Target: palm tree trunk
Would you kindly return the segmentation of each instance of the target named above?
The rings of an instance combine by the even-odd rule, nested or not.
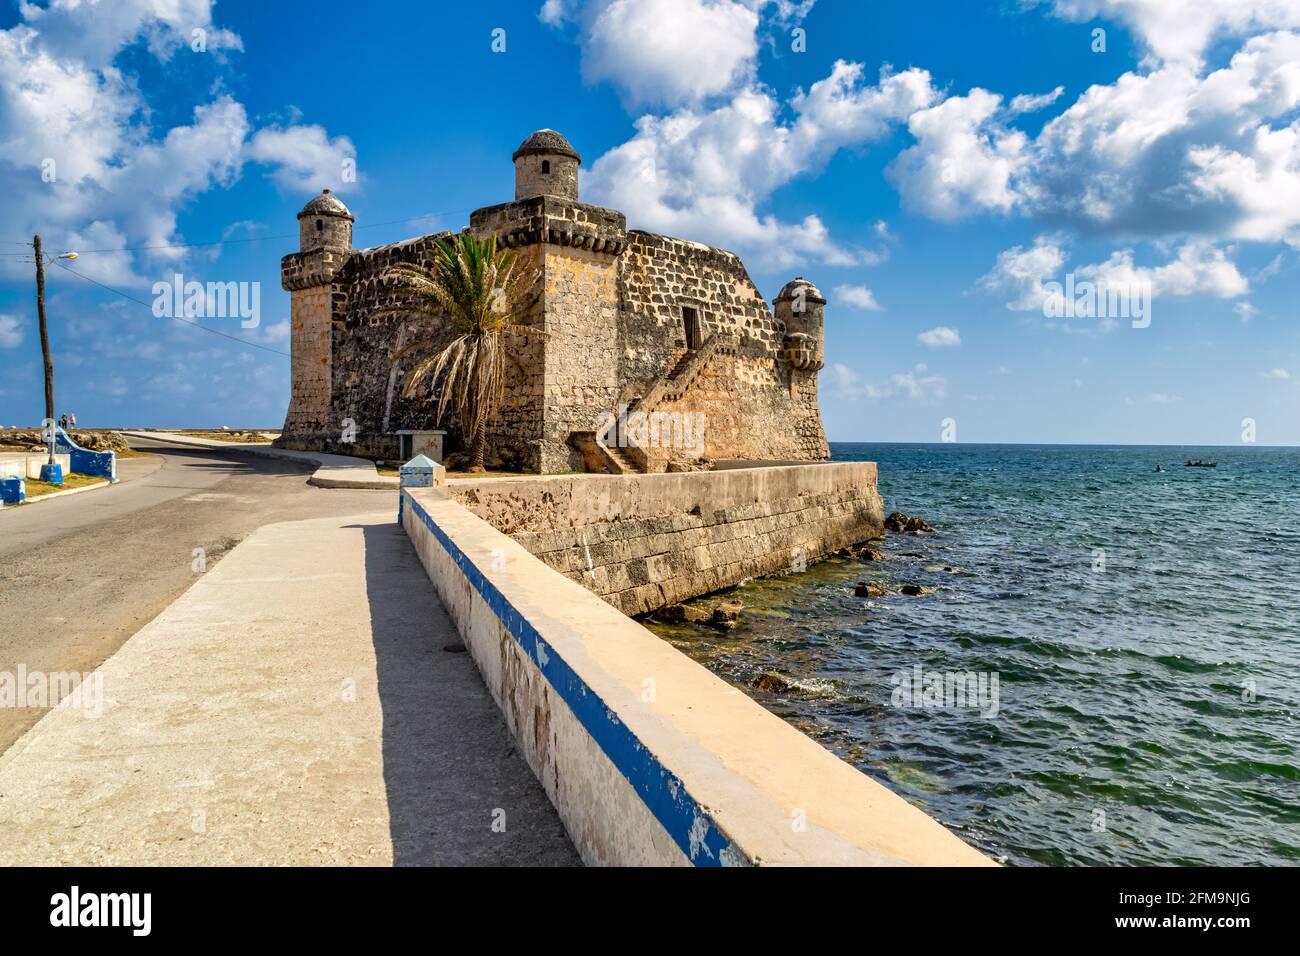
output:
[[[486,445],[486,418],[480,420],[474,435],[472,446],[470,472],[485,472],[484,464]]]

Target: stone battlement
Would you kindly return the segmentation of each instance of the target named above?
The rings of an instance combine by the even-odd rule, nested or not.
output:
[[[691,415],[703,424],[703,449],[662,448],[632,455],[632,469],[690,467],[696,459],[818,461],[829,456],[817,401],[817,372],[821,368],[824,297],[802,278],[789,283],[769,308],[737,254],[692,241],[628,228],[623,213],[580,201],[577,194],[578,154],[559,133],[545,129],[529,137],[516,152],[516,200],[474,210],[466,231],[519,251],[521,267],[538,273],[537,300],[515,333],[505,403],[488,429],[494,465],[539,473],[576,471],[611,458],[582,454],[581,442],[631,398],[652,393],[665,414]],[[312,200],[299,215],[302,250],[282,260],[282,283],[292,294],[292,400],[280,444],[290,447],[356,451],[394,458],[400,429],[447,428],[452,451],[460,439],[457,422],[438,422],[430,395],[402,398],[402,387],[418,356],[406,348],[413,343],[445,341],[449,328],[438,316],[403,312],[405,290],[384,274],[398,262],[429,267],[436,240],[452,236],[449,231],[362,250],[351,250],[352,215],[338,198],[326,192]],[[729,344],[704,356],[698,354],[715,335]]]

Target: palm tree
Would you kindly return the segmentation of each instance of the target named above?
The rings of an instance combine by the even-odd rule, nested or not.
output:
[[[507,346],[507,338],[518,330],[536,298],[538,271],[521,267],[516,251],[497,248],[495,235],[480,240],[469,234],[459,234],[449,239],[436,239],[431,267],[405,263],[390,267],[384,274],[400,288],[408,301],[379,310],[379,314],[421,315],[446,321],[450,338],[420,340],[401,349],[394,359],[415,351],[423,355],[404,385],[403,396],[411,399],[426,382],[430,394],[437,389],[437,418],[444,421],[449,405],[471,445],[471,471],[484,472],[487,426],[499,410],[503,396],[507,360],[515,361]]]

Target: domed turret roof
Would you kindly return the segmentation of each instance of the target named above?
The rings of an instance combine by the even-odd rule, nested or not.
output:
[[[328,189],[324,189],[321,194],[310,200],[298,214],[298,218],[315,215],[326,215],[342,217],[355,221],[347,207]]]
[[[512,155],[512,160],[517,160],[523,155],[542,154],[569,156],[581,164],[581,157],[563,135],[548,128],[539,130],[529,135],[520,145]]]
[[[793,298],[799,288],[803,288],[805,300],[810,300],[825,303],[825,299],[818,287],[802,277],[797,277],[784,285],[777,297],[778,301]]]

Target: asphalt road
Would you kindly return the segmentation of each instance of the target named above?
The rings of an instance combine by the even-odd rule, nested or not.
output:
[[[170,604],[195,581],[195,549],[201,549],[208,567],[253,530],[273,522],[375,511],[397,503],[393,491],[319,489],[306,483],[311,468],[246,452],[182,448],[140,440],[134,447],[159,455],[161,460],[123,459],[118,472],[125,480],[114,486],[0,512],[0,672],[16,673],[20,663],[29,671],[88,673],[116,651],[123,642]],[[0,750],[4,751],[45,713],[43,709],[0,707]]]

